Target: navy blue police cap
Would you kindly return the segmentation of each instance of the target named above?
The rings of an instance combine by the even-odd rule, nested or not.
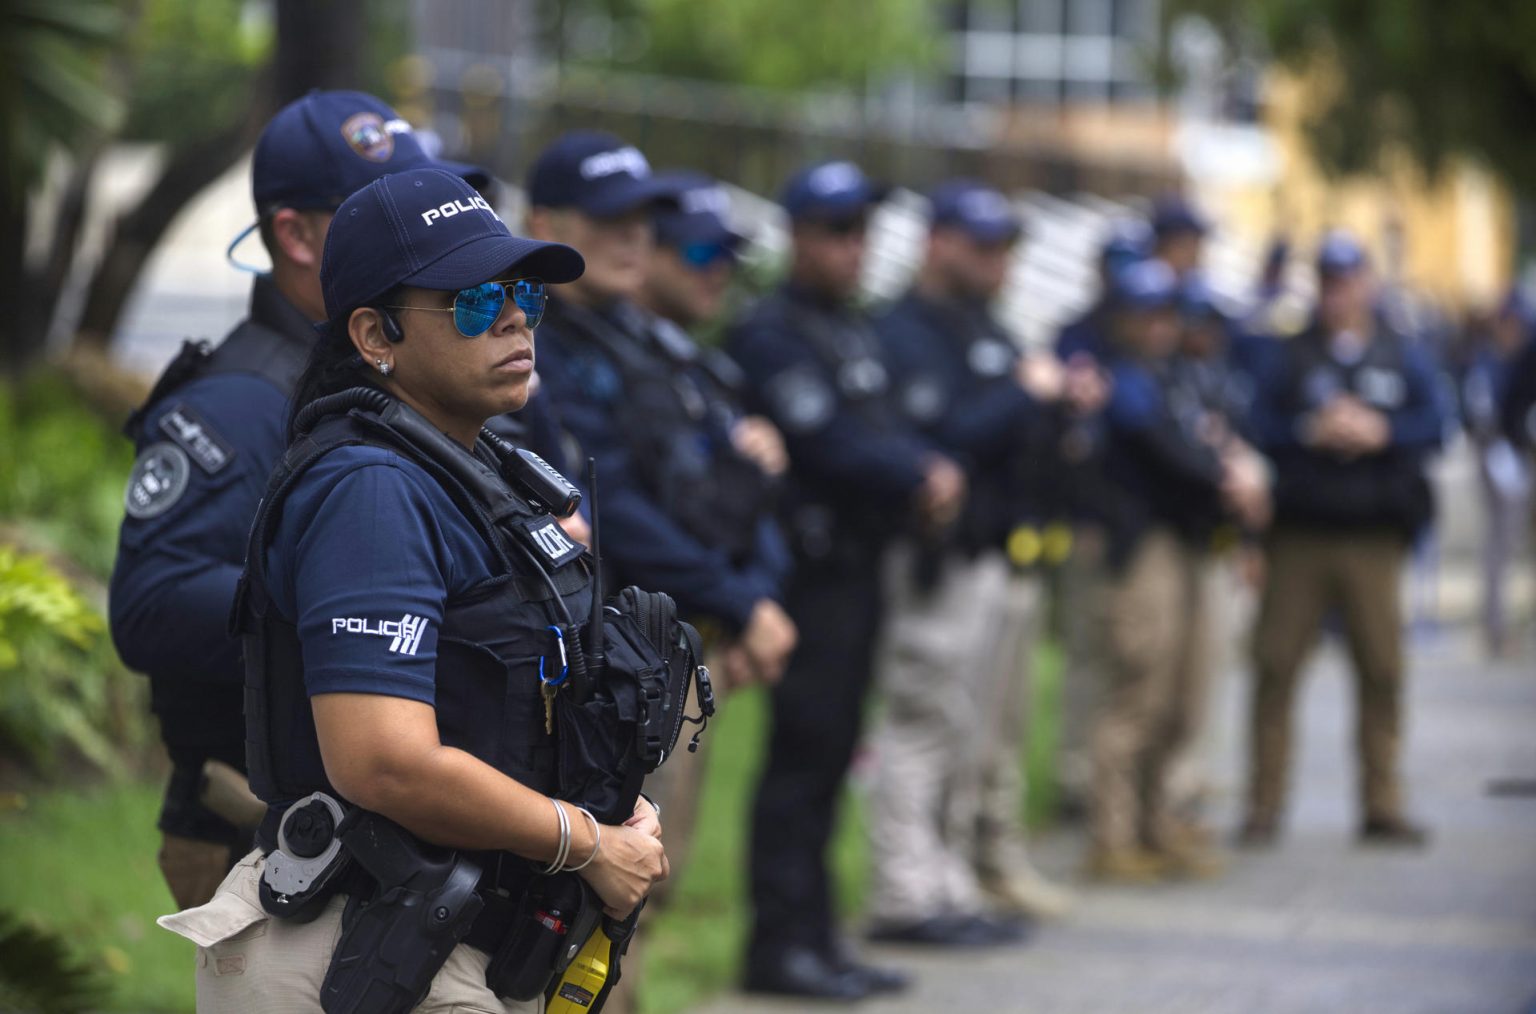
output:
[[[746,237],[732,229],[729,224],[730,199],[722,186],[707,174],[689,171],[675,171],[657,175],[657,179],[669,185],[677,204],[659,206],[655,214],[656,240],[663,245],[680,248],[694,244],[718,244],[734,251],[746,242]]]
[[[1115,276],[1115,303],[1122,309],[1138,311],[1169,309],[1175,306],[1179,297],[1178,279],[1171,267],[1161,260],[1153,258],[1140,261],[1127,266]]]
[[[1016,241],[1023,234],[1023,222],[1010,201],[999,191],[975,180],[965,179],[952,179],[939,184],[930,193],[930,225],[959,229],[979,243],[1002,243]]]
[[[400,284],[453,292],[485,281],[518,276],[537,277],[552,283],[572,282],[584,272],[584,260],[572,247],[513,236],[486,199],[459,176],[434,167],[383,176],[353,194],[339,208],[327,233],[321,269],[321,282],[328,321],[335,325],[358,307],[366,306]]]
[[[890,189],[872,181],[853,162],[839,160],[816,163],[802,168],[790,177],[781,191],[780,202],[793,221],[832,221],[852,219],[867,212],[870,207],[884,200]]]
[[[646,158],[637,148],[608,133],[582,130],[565,133],[547,146],[531,166],[527,184],[527,195],[530,206],[560,208],[572,207],[594,218],[609,218],[647,207],[675,202],[675,197],[668,183],[654,175]]]
[[[1149,227],[1139,219],[1126,218],[1113,222],[1100,247],[1099,258],[1101,266],[1113,272],[1117,272],[1127,266],[1150,256],[1152,235]]]
[[[1348,275],[1366,266],[1368,259],[1366,252],[1359,242],[1346,230],[1334,229],[1326,233],[1318,246],[1317,269],[1321,276],[1329,277]]]
[[[358,91],[316,91],[283,107],[266,126],[257,143],[253,158],[253,199],[259,215],[280,207],[307,209],[335,209],[352,193],[384,174],[425,167],[437,167],[459,175],[478,188],[491,182],[488,171],[466,164],[434,159],[423,149],[410,124],[379,98]]]
[[[1164,197],[1155,202],[1151,219],[1152,230],[1159,238],[1180,233],[1193,233],[1197,235],[1205,235],[1210,229],[1209,223],[1193,205],[1181,197],[1174,195]]]

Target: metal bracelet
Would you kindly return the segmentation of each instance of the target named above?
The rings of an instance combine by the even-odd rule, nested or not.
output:
[[[538,872],[544,874],[552,874],[560,871],[568,859],[571,842],[571,829],[568,815],[558,801],[551,800],[557,812],[560,834],[554,859],[549,865]]]
[[[580,865],[568,868],[567,872],[578,872],[584,869],[592,863],[598,853],[601,843],[601,826],[594,816],[585,808],[577,806],[578,812],[591,822],[595,837],[593,848],[588,858]]]

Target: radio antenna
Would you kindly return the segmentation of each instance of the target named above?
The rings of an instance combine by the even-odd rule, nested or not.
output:
[[[600,545],[600,525],[599,498],[597,494],[597,469],[595,458],[589,457],[587,461],[587,477],[593,561],[592,602],[586,639],[589,682],[589,689],[595,690],[596,683],[605,677],[607,665],[604,636],[604,601],[602,577],[602,561]]]

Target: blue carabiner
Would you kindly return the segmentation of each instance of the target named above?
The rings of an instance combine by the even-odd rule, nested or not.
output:
[[[555,633],[560,653],[560,660],[561,664],[559,677],[555,679],[547,679],[545,675],[546,656],[541,655],[539,661],[539,678],[541,683],[552,686],[560,686],[568,676],[569,668],[563,633],[560,627],[551,625],[547,629]]]

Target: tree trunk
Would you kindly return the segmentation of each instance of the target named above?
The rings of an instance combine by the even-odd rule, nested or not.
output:
[[[0,315],[0,369],[7,375],[18,375],[43,348],[46,340],[46,323],[39,319],[36,301],[30,297],[35,281],[27,270],[25,248],[29,222],[26,201],[13,201],[0,194],[0,308],[5,309]]]
[[[250,127],[243,124],[172,153],[160,177],[139,204],[116,220],[108,246],[90,281],[87,298],[76,338],[78,346],[105,352],[123,309],[157,244],[183,206],[231,165],[250,141]]]
[[[312,89],[355,89],[362,78],[362,66],[369,22],[365,3],[360,0],[276,0],[276,50],[273,61],[275,109],[300,97]]]

